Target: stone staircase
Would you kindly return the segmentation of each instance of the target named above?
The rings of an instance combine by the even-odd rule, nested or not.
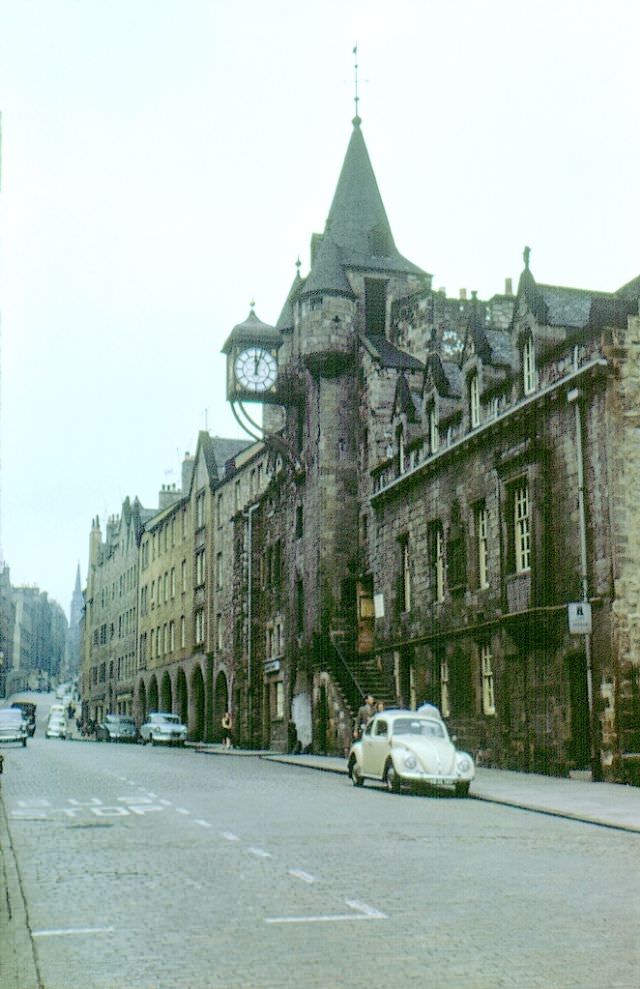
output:
[[[372,694],[376,701],[383,701],[386,707],[396,706],[397,701],[393,687],[388,681],[376,658],[370,654],[360,656],[355,650],[355,636],[351,633],[343,631],[334,631],[329,634],[333,650],[331,672],[339,685],[347,703],[352,723],[359,708],[367,694]]]

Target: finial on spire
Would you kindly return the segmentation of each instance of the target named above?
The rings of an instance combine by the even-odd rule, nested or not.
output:
[[[295,266],[297,270],[297,275],[300,276],[300,271],[302,262],[301,261],[299,255],[298,257]]]
[[[250,307],[251,311],[253,311],[255,310],[255,306],[256,304],[254,299],[253,298],[250,302]]]
[[[523,253],[523,258],[525,265],[525,267],[528,271],[529,267],[529,262],[531,250],[530,246],[525,246]]]
[[[354,76],[355,90],[354,94],[355,114],[353,121],[354,125],[358,126],[361,121],[359,114],[358,76],[357,42],[353,49],[354,61]]]

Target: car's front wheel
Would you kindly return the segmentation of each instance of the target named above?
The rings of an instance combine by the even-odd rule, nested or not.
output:
[[[156,741],[153,735],[151,734],[149,738],[150,741],[153,748],[156,744]]]
[[[455,791],[455,795],[459,797],[465,797],[468,795],[470,787],[470,781],[457,781],[454,786]]]
[[[350,767],[350,773],[352,784],[356,787],[362,787],[364,784],[364,779],[357,761],[353,760]]]
[[[388,792],[396,793],[400,792],[400,788],[401,780],[395,769],[393,762],[390,761],[387,765],[385,773],[385,781]]]
[[[26,737],[22,739],[22,746],[25,747],[27,746],[27,739]]]

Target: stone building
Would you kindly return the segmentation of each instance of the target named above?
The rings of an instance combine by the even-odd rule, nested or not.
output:
[[[231,573],[232,516],[238,509],[243,483],[236,475],[245,455],[246,441],[220,438],[203,431],[199,435],[195,454],[184,459],[182,471],[182,488],[161,490],[159,510],[146,520],[141,531],[139,551],[139,609],[134,714],[141,723],[149,711],[160,710],[177,712],[188,728],[192,740],[215,738],[223,712],[229,708],[235,668],[229,617],[233,599]],[[251,474],[246,470],[246,485],[251,483]]]
[[[590,768],[596,778],[635,780],[640,759],[640,638],[637,631],[640,549],[636,481],[639,474],[640,278],[612,294],[536,283],[527,248],[520,282],[486,300],[433,290],[431,275],[401,255],[395,244],[357,116],[324,231],[311,237],[310,272],[296,274],[275,326],[260,321],[254,311],[232,329],[225,345],[228,398],[255,443],[221,440],[200,432],[195,456],[186,462],[182,490],[161,493],[160,509],[141,520],[128,565],[137,576],[137,637],[127,640],[125,667],[105,648],[116,613],[96,615],[84,639],[93,708],[108,701],[131,705],[139,721],[156,706],[180,713],[192,739],[216,739],[223,710],[232,709],[237,743],[251,747],[302,748],[342,754],[349,745],[354,714],[367,691],[389,704],[438,703],[460,741],[488,764],[558,774]],[[106,568],[102,579],[90,574],[87,601],[115,583]],[[263,432],[245,404],[263,404]],[[108,562],[95,531],[95,560]]]
[[[81,689],[83,718],[99,721],[107,713],[132,714],[134,698],[134,679],[137,668],[138,577],[139,545],[144,523],[153,513],[144,509],[136,498],[131,502],[128,496],[123,503],[121,514],[112,516],[107,520],[104,542],[98,517],[93,520],[90,541],[84,625],[84,644]]]
[[[427,698],[439,704],[463,744],[492,764],[560,774],[590,767],[596,777],[631,778],[640,744],[637,615],[638,552],[633,479],[638,468],[637,411],[637,328],[640,279],[613,294],[536,284],[527,249],[520,283],[484,302],[474,294],[453,300],[432,289],[432,278],[396,250],[357,117],[324,232],[312,237],[310,274],[297,274],[276,326],[240,324],[225,343],[230,400],[237,406],[256,400],[265,404],[265,443],[281,464],[254,510],[251,546],[254,606],[248,626],[236,615],[235,636],[256,643],[253,659],[263,664],[263,718],[270,722],[274,705],[282,724],[276,734],[263,722],[263,739],[280,747],[291,743],[282,726],[291,718],[316,750],[343,752],[356,704],[367,690],[392,703],[412,705]],[[236,581],[245,564],[246,540],[237,538]],[[277,671],[283,685],[268,690],[268,677]]]

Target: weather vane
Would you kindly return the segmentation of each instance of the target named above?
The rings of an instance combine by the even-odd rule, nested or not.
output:
[[[358,74],[357,51],[357,42],[353,49],[354,61],[355,92],[354,100],[355,106],[355,116],[356,120],[360,120],[358,109],[359,111],[358,103],[359,105],[358,86]]]

